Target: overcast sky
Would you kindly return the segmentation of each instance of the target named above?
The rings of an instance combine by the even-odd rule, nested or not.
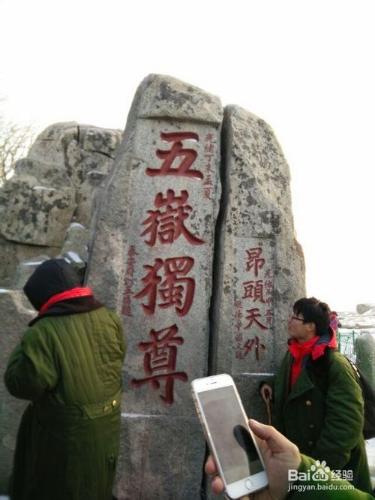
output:
[[[307,271],[307,293],[328,302],[335,310],[354,310],[357,303],[375,302],[374,227],[374,199],[375,33],[374,24],[375,2],[371,0],[232,0],[228,1],[194,0],[183,2],[176,0],[63,0],[0,0],[0,96],[7,98],[0,111],[7,119],[22,123],[32,123],[38,131],[55,122],[72,121],[110,128],[124,128],[129,108],[138,84],[149,73],[169,74],[221,97],[223,105],[235,103],[258,115],[272,125],[291,169],[294,218],[297,236],[304,249]]]

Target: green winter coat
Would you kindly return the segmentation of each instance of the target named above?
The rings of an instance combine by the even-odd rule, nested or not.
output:
[[[329,471],[324,473],[320,480],[314,474],[314,468],[316,467],[315,460],[302,454],[301,459],[301,463],[298,472],[306,474],[301,479],[289,484],[289,493],[285,500],[370,500],[374,497],[366,492],[356,489],[347,481],[336,477]]]
[[[288,351],[274,380],[274,424],[285,436],[297,445],[301,453],[308,455],[319,461],[325,461],[332,470],[354,471],[352,485],[361,490],[371,493],[371,486],[363,433],[363,401],[361,389],[355,378],[352,367],[346,358],[336,350],[327,349],[324,369],[320,372],[311,368],[304,368],[289,393],[289,385],[292,356]]]
[[[10,393],[16,397],[31,400],[24,414],[19,428],[11,486],[12,500],[106,500],[112,498],[111,492],[119,446],[121,383],[121,372],[125,351],[125,346],[120,321],[117,316],[104,307],[92,311],[78,314],[41,318],[25,332],[21,342],[11,354],[5,374],[5,383]]]

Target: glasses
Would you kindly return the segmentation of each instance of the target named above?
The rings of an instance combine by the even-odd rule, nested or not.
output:
[[[296,316],[293,315],[289,318],[293,320],[293,319],[299,321],[303,322],[306,321],[302,318],[300,318]]]

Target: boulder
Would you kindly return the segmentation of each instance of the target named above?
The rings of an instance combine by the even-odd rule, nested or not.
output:
[[[223,126],[223,177],[222,216],[218,222],[212,305],[212,323],[213,339],[212,372],[217,373],[229,373],[234,376],[248,414],[265,420],[265,410],[257,394],[258,383],[273,375],[286,351],[287,325],[293,302],[305,294],[303,253],[295,237],[291,202],[289,169],[281,149],[270,126],[263,120],[237,106],[228,106],[225,110]]]
[[[120,500],[133,496],[150,500],[164,498],[193,500],[199,498],[206,444],[191,399],[190,381],[206,375],[209,344],[209,311],[212,288],[212,266],[215,226],[221,190],[219,181],[221,106],[219,100],[201,90],[169,77],[151,75],[143,81],[137,91],[129,116],[124,137],[99,211],[89,264],[88,281],[101,301],[118,311],[122,318],[128,342],[128,351],[124,368],[123,435],[116,493]]]
[[[71,187],[59,188],[50,187],[42,184],[34,177],[26,175],[20,175],[12,178],[4,184],[3,191],[6,195],[5,210],[0,222],[0,234],[8,240],[30,245],[57,247],[61,246],[67,229],[69,225],[76,207],[74,199],[75,191]]]

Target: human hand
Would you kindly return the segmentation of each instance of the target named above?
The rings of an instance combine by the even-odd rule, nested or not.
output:
[[[242,499],[250,498],[252,500],[281,500],[286,496],[288,488],[288,469],[298,469],[301,461],[299,450],[296,446],[273,427],[262,424],[254,420],[250,420],[249,425],[252,431],[258,439],[257,441],[262,453],[265,464],[269,482],[269,486],[263,490],[246,497]],[[216,495],[224,492],[224,484],[221,478],[217,474],[216,464],[210,455],[206,463],[205,469],[207,474],[214,475],[211,485],[213,491]]]

